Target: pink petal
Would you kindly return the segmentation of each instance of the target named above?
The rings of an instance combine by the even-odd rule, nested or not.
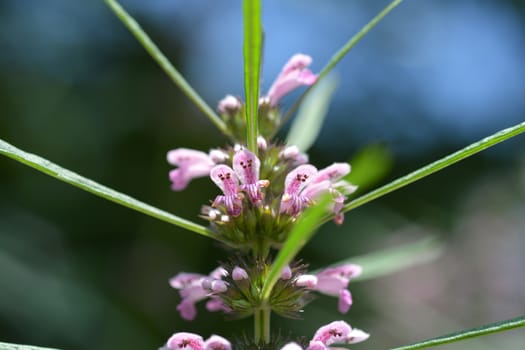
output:
[[[167,161],[171,164],[176,166],[180,166],[184,164],[193,163],[202,163],[207,164],[213,166],[213,163],[207,154],[201,151],[191,149],[183,148],[177,148],[179,149],[172,150],[167,153]]]
[[[342,321],[335,321],[327,325],[320,327],[315,334],[312,341],[319,341],[328,346],[332,344],[343,343],[345,342],[352,329],[346,322]]]
[[[172,335],[168,341],[167,345],[169,349],[177,350],[181,349],[182,350],[204,350],[204,342],[202,337],[196,334],[184,332],[180,332]]]
[[[311,85],[315,83],[317,79],[317,75],[313,74],[309,69],[305,68],[312,63],[312,58],[309,56],[301,54],[296,54],[288,61],[270,88],[267,95],[271,105],[276,106],[281,98],[281,97],[302,85]]]
[[[352,297],[349,291],[345,289],[341,289],[339,295],[338,308],[339,312],[344,314],[348,312],[352,304]]]
[[[246,270],[238,266],[235,266],[232,272],[232,279],[236,281],[244,280],[249,278],[248,274]]]
[[[315,289],[316,286],[318,281],[317,276],[313,275],[304,274],[297,277],[295,281],[295,285],[300,287],[304,287],[310,289]]]
[[[217,165],[211,169],[210,176],[213,182],[223,191],[226,196],[235,195],[238,191],[238,181],[235,175],[233,170],[228,166],[224,165]]]
[[[287,280],[291,278],[292,276],[292,271],[291,269],[288,265],[282,270],[280,278],[284,280]]]
[[[354,343],[358,343],[367,340],[370,336],[371,335],[359,329],[355,329],[354,327],[348,336],[347,341],[347,343],[353,344]]]
[[[309,164],[299,166],[293,170],[286,176],[285,183],[285,188],[284,193],[291,195],[297,195],[304,187],[310,183],[313,177],[317,174],[317,170],[314,166]]]
[[[183,299],[180,304],[176,308],[179,312],[182,318],[189,321],[193,320],[195,318],[197,311],[194,303],[187,299]]]
[[[204,346],[204,350],[230,350],[232,349],[231,344],[228,340],[220,336],[216,335],[212,335],[210,338],[205,341]]]
[[[335,163],[325,168],[320,170],[319,171],[316,176],[312,183],[317,183],[323,181],[328,180],[333,183],[343,177],[349,173],[351,169],[349,163]]]
[[[240,180],[242,184],[255,184],[259,179],[260,164],[260,160],[253,153],[246,149],[244,149],[234,154],[233,160],[233,168],[236,174]]]

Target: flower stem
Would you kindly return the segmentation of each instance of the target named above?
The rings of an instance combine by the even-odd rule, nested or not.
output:
[[[266,344],[270,343],[270,329],[271,309],[267,306],[265,306],[255,311],[254,316],[254,339],[257,344],[262,342]]]

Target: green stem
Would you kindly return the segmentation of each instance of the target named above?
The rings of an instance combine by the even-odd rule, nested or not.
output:
[[[0,155],[4,155],[48,175],[86,191],[129,208],[196,233],[213,239],[217,239],[216,235],[211,231],[205,227],[185,219],[179,217],[157,208],[142,202],[125,194],[116,191],[62,167],[36,155],[23,151],[0,139]]]
[[[256,343],[262,342],[266,344],[270,343],[270,329],[271,313],[271,309],[267,306],[265,306],[255,311],[254,316],[254,339]]]
[[[343,211],[346,212],[356,208],[385,195],[432,174],[486,149],[515,136],[525,132],[525,121],[512,127],[500,131],[447,156],[425,166],[415,171],[366,194],[351,201],[345,205]],[[322,223],[329,221],[334,216],[326,216]]]
[[[456,342],[470,338],[487,335],[493,333],[505,331],[520,327],[525,327],[525,316],[524,316],[489,324],[479,327],[442,336],[413,344],[392,349],[390,350],[412,350],[426,348]]]
[[[135,37],[151,56],[159,65],[169,77],[183,92],[205,115],[217,128],[227,136],[231,137],[231,134],[223,120],[213,111],[184,78],[175,68],[135,20],[135,19],[128,14],[116,0],[104,0],[106,3]]]
[[[305,97],[310,93],[314,86],[330,72],[358,42],[388,14],[404,0],[394,0],[371,20],[357,33],[346,42],[344,46],[335,53],[330,60],[321,71],[315,84],[309,87],[286,113],[283,118],[281,125],[284,125],[301,104]]]

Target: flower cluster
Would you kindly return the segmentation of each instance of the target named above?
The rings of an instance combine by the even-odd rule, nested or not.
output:
[[[323,350],[336,349],[331,347],[333,345],[352,344],[361,342],[369,338],[369,334],[361,330],[352,327],[344,321],[335,321],[327,325],[320,327],[315,334],[306,347],[304,347],[295,342],[290,342],[281,347],[280,350]],[[217,335],[213,335],[205,341],[200,335],[184,332],[178,332],[171,337],[163,349],[168,350],[232,350],[233,348],[230,342],[226,339]]]
[[[308,157],[295,146],[269,142],[269,137],[281,121],[279,102],[284,95],[301,85],[312,85],[318,77],[307,69],[312,60],[308,55],[297,54],[290,59],[268,91],[259,101],[259,133],[256,151],[245,147],[246,127],[243,101],[239,98],[229,95],[219,102],[218,111],[237,142],[231,147],[204,152],[183,148],[170,151],[167,156],[168,162],[176,167],[169,175],[174,191],[184,190],[194,178],[208,176],[222,192],[201,208],[201,217],[209,222],[211,231],[220,241],[237,250],[236,254],[208,275],[183,272],[170,279],[170,285],[179,292],[181,299],[177,309],[183,319],[192,320],[197,316],[196,303],[206,300],[207,311],[222,311],[230,318],[240,318],[255,315],[256,310],[267,310],[288,318],[298,318],[306,304],[313,299],[313,291],[338,298],[338,310],[343,314],[349,311],[353,299],[347,287],[351,279],[361,274],[361,266],[346,264],[308,273],[306,265],[296,261],[285,267],[267,297],[260,295],[272,266],[273,251],[278,250],[287,239],[293,227],[306,208],[313,205],[323,197],[329,197],[327,212],[331,214],[336,224],[341,224],[344,219],[343,211],[345,199],[357,189],[345,179],[351,169],[348,163],[336,163],[320,169],[309,163]],[[310,350],[330,349],[333,344],[347,344],[365,340],[369,334],[352,328],[341,320],[320,328],[309,343],[300,345],[296,342],[280,342],[281,350],[305,349]],[[225,350],[233,348],[226,339],[214,335],[205,341],[199,335],[188,333],[175,333],[166,344],[168,349]],[[276,345],[255,344],[255,347],[236,345],[237,348],[277,349]]]

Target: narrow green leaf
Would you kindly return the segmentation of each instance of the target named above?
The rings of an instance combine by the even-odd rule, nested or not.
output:
[[[351,201],[345,205],[343,211],[346,212],[356,208],[419,180],[471,156],[495,145],[506,140],[525,132],[525,121],[512,127],[499,131],[494,134],[472,144],[456,152],[427,165],[409,174],[395,180],[381,187]],[[332,216],[327,216],[323,221],[323,223],[331,220]]]
[[[229,131],[226,125],[223,121],[206,103],[175,68],[135,20],[132,16],[128,14],[116,0],[104,0],[110,8],[130,31],[151,56],[159,65],[169,77],[183,92],[205,115],[217,128],[227,136],[231,136]]]
[[[409,345],[391,349],[392,350],[408,350],[421,349],[456,342],[470,338],[484,336],[493,333],[506,331],[508,330],[525,326],[525,315],[507,320],[489,324],[474,328],[457,332],[427,340]]]
[[[297,109],[304,99],[311,91],[315,85],[319,83],[348,53],[356,44],[388,14],[404,0],[394,0],[371,20],[357,33],[346,42],[341,49],[340,49],[332,56],[330,60],[320,72],[316,84],[310,86],[283,117],[283,125]]]
[[[287,144],[295,145],[303,152],[307,151],[314,143],[321,129],[329,107],[330,102],[338,84],[338,78],[334,75],[330,75],[314,88],[311,94],[307,96],[302,104],[287,136]]]
[[[368,254],[354,257],[340,261],[333,266],[349,263],[361,265],[363,269],[362,275],[352,279],[352,282],[357,281],[364,281],[388,275],[407,268],[429,262],[440,257],[444,250],[444,244],[438,239],[434,237],[429,237],[416,242],[411,243],[392,248],[386,249]],[[314,274],[320,271],[313,271]]]
[[[56,350],[58,349],[40,347],[27,345],[14,344],[10,343],[6,343],[0,342],[0,350]]]
[[[247,147],[257,155],[258,117],[259,91],[260,72],[261,68],[262,50],[263,37],[261,15],[261,0],[243,0],[244,29],[244,78],[246,105],[245,109],[247,126]]]
[[[344,179],[353,184],[358,186],[358,191],[362,192],[364,190],[375,184],[387,175],[391,169],[393,164],[392,156],[385,146],[378,144],[374,145],[368,146],[355,155],[350,162],[352,170]]]
[[[0,139],[0,154],[4,155],[64,182],[72,185],[103,198],[153,217],[210,238],[217,239],[213,233],[205,227],[174,215],[145,203],[93,181],[36,155],[23,151]]]
[[[475,154],[506,140],[525,132],[525,121],[517,125],[500,131],[468,146],[458,151],[438,160],[394,181],[352,201],[345,205],[344,210],[346,212],[396,190],[445,168]]]
[[[291,231],[288,238],[283,245],[271,267],[261,293],[263,300],[268,300],[272,289],[279,278],[284,267],[291,262],[302,248],[312,237],[319,226],[321,220],[325,216],[330,199],[330,195],[325,195],[314,205],[308,208],[302,213]]]

